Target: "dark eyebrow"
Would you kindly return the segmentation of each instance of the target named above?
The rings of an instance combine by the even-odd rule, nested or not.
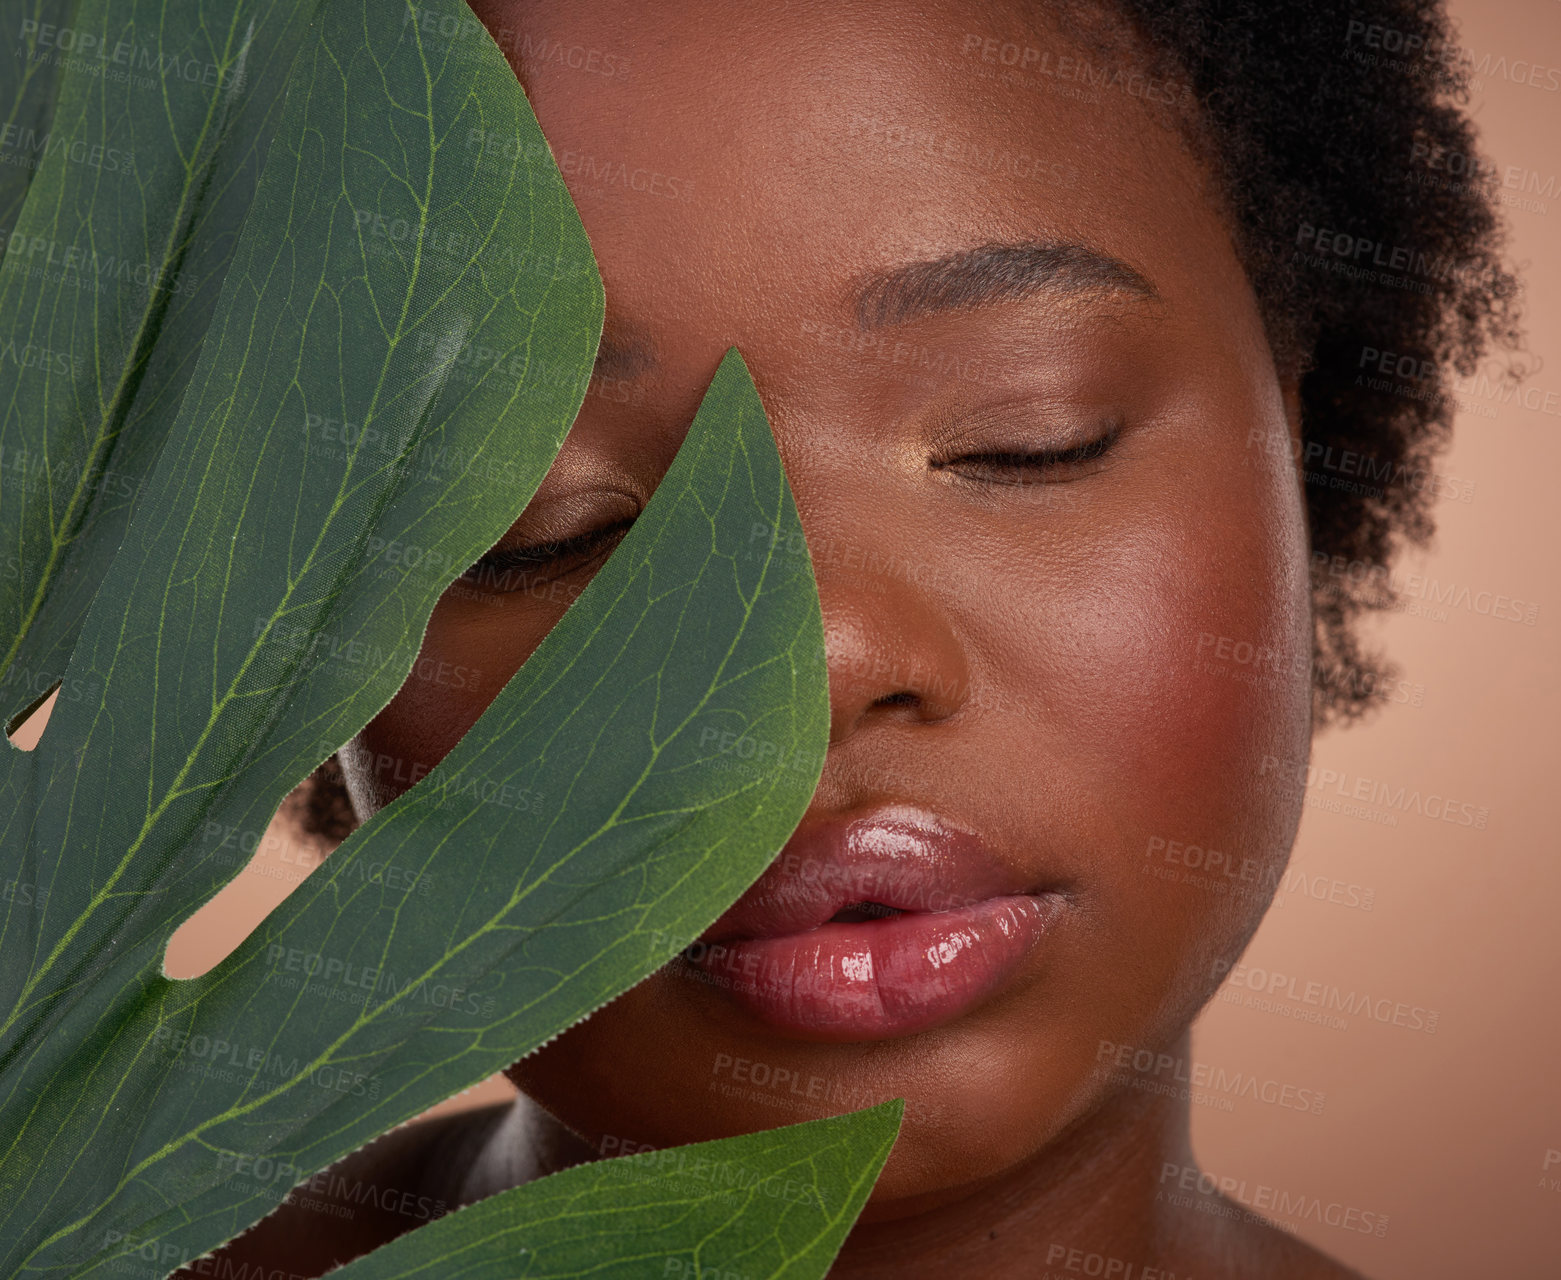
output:
[[[1123,293],[1155,301],[1161,296],[1146,278],[1124,262],[1075,242],[990,244],[871,273],[855,293],[858,324],[863,330],[899,324],[935,313],[1022,299],[1042,291],[1071,297]]]
[[[621,379],[631,379],[656,367],[658,360],[653,344],[635,330],[609,322],[604,328],[591,376]]]

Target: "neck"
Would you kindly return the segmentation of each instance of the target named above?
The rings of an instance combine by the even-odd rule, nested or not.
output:
[[[1146,1273],[1161,1280],[1186,1280],[1203,1248],[1195,1248],[1196,1217],[1167,1202],[1175,1180],[1161,1181],[1165,1166],[1191,1167],[1187,1101],[1124,1089],[1026,1161],[987,1180],[925,1199],[870,1205],[849,1236],[830,1275],[832,1280],[912,1279],[925,1276],[1070,1278],[1101,1275],[1137,1280]]]
[[[979,1183],[911,1199],[871,1203],[849,1235],[830,1274],[832,1280],[915,1280],[919,1277],[1055,1277],[1106,1275],[1125,1280],[1186,1280],[1208,1262],[1211,1244],[1218,1252],[1218,1220],[1170,1204],[1177,1178],[1162,1178],[1166,1166],[1193,1167],[1186,1100],[1123,1089],[1023,1163]],[[601,1156],[522,1093],[471,1168],[460,1191],[461,1204]]]

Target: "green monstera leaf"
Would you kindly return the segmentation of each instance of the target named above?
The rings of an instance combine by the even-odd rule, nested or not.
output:
[[[663,965],[756,878],[802,817],[821,772],[829,723],[821,615],[808,557],[783,553],[802,530],[763,410],[739,354],[727,352],[670,470],[643,515],[563,619],[438,768],[358,830],[226,960],[196,980],[165,977],[161,958],[171,932],[241,869],[231,834],[263,831],[286,793],[381,710],[410,673],[433,607],[453,578],[504,534],[542,480],[583,400],[603,321],[604,293],[582,226],[512,70],[461,0],[323,0],[309,5],[99,1],[36,11],[12,58],[57,62],[52,112],[35,91],[51,74],[10,68],[19,110],[46,124],[0,265],[0,329],[36,354],[2,370],[0,525],[6,536],[3,611],[14,714],[59,691],[37,749],[3,751],[0,811],[0,1268],[6,1276],[160,1276],[233,1238],[313,1173],[541,1045]],[[713,1232],[758,1275],[822,1276],[883,1162],[899,1113],[884,1109],[735,1141],[747,1184],[698,1186],[671,1164],[606,1164],[521,1188],[418,1247],[417,1266],[519,1230],[530,1256],[646,1268],[649,1259],[696,1259]],[[589,1244],[581,1229],[613,1198],[687,1208]],[[774,743],[777,768],[738,767],[718,749],[734,732]],[[804,1170],[805,1204],[751,1192]],[[284,1177],[235,1176],[261,1162]]]
[[[51,121],[57,97],[58,61],[48,57],[41,41],[42,30],[69,9],[54,0],[24,0],[9,7],[7,21],[16,23],[14,29],[3,33],[6,39],[15,41],[11,55],[0,62],[0,160],[0,227],[6,234],[0,246],[2,260],[17,216],[37,167],[37,152],[47,149]]]
[[[0,128],[0,603],[0,686],[9,728],[61,678],[94,595],[123,537],[131,510],[149,481],[196,365],[281,111],[283,92],[313,7],[288,0],[237,0],[223,5],[137,0],[35,0],[6,7],[0,102],[11,114]],[[62,699],[84,693],[67,684]]]
[[[586,1275],[633,1280],[638,1277],[815,1277],[824,1273],[861,1208],[895,1138],[903,1106],[897,1101],[848,1116],[804,1123],[762,1133],[657,1151],[581,1166],[492,1197],[401,1238],[331,1274],[339,1280],[504,1280],[521,1274],[529,1280],[559,1280]],[[756,1214],[751,1209],[767,1200],[770,1208]]]

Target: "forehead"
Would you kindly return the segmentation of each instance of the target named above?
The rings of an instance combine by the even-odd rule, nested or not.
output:
[[[1039,7],[935,1],[901,5],[842,2],[768,7],[686,2],[644,7],[638,0],[592,0],[578,3],[476,6],[515,64],[582,215],[607,284],[610,316],[644,325],[719,323],[721,348],[781,313],[828,311],[838,323],[854,319],[862,285],[897,266],[994,243],[1079,243],[1127,263],[1170,299],[1245,289],[1225,219],[1170,107],[1180,86],[1153,76],[1123,38],[1081,39],[1079,22],[1057,25]]]

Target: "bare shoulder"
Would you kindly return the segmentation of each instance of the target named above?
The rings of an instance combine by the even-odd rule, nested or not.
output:
[[[174,1272],[170,1280],[266,1273],[278,1267],[297,1277],[316,1277],[456,1208],[462,1179],[487,1140],[510,1112],[511,1103],[503,1102],[407,1124],[384,1135],[295,1187],[273,1213],[210,1255]]]
[[[1360,1272],[1349,1267],[1296,1236],[1259,1218],[1233,1201],[1226,1201],[1233,1211],[1240,1214],[1241,1228],[1226,1238],[1225,1259],[1226,1269],[1215,1273],[1236,1276],[1261,1276],[1268,1280],[1370,1280]]]

